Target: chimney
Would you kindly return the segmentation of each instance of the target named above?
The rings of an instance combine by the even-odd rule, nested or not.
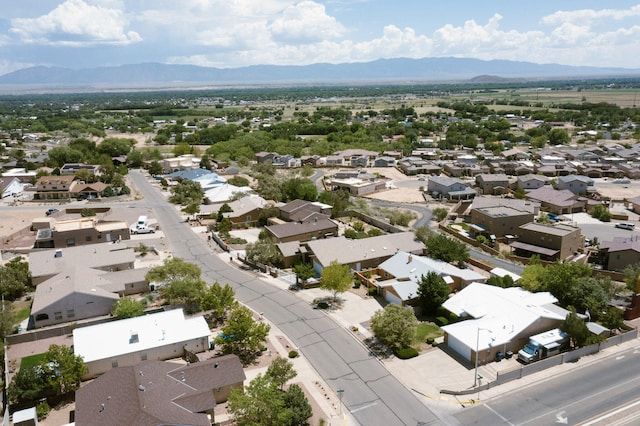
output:
[[[407,263],[411,263],[413,258],[414,257],[410,254],[409,253]]]

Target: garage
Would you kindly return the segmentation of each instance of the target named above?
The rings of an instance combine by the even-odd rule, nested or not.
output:
[[[448,334],[447,339],[447,343],[448,347],[455,351],[455,352],[459,354],[468,361],[471,361],[470,356],[471,358],[471,349],[467,346],[461,341],[454,337],[450,334]]]
[[[403,306],[402,301],[400,297],[393,293],[393,287],[389,286],[383,288],[385,300],[390,303],[397,304],[395,305]]]

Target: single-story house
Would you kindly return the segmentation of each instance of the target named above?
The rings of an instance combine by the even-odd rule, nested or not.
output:
[[[23,185],[18,178],[14,177],[0,177],[0,198],[4,198],[9,196],[22,194],[23,190]]]
[[[326,218],[317,218],[319,219],[307,222],[290,222],[266,226],[264,229],[270,233],[277,242],[304,241],[308,241],[312,239],[323,239],[329,236],[336,236],[338,233],[338,225],[330,219]]]
[[[131,366],[145,360],[164,360],[182,357],[186,351],[197,353],[207,350],[211,339],[209,328],[203,316],[186,318],[181,308],[158,313],[114,321],[86,327],[78,327],[73,330],[74,354],[83,357],[88,372],[83,376],[83,380],[95,377],[119,366]]]
[[[124,425],[164,425],[171,424],[209,426],[215,422],[214,413],[215,406],[226,401],[232,389],[242,389],[246,377],[239,359],[236,355],[226,355],[200,362],[184,364],[152,360],[144,361],[131,366],[114,368],[81,387],[76,393],[75,423],[80,424],[88,424],[99,426]]]
[[[526,344],[530,336],[556,328],[562,324],[569,312],[555,304],[558,300],[548,292],[531,293],[519,287],[504,288],[478,283],[472,283],[445,301],[443,307],[462,318],[469,319],[442,327],[445,333],[445,344],[472,364],[476,358],[476,347],[479,365],[494,361],[498,352],[505,354],[508,350],[516,353]]]

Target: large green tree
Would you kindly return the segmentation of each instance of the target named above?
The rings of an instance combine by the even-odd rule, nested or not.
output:
[[[223,287],[220,283],[216,282],[202,293],[200,301],[200,306],[203,311],[209,311],[208,317],[216,323],[223,323],[226,319],[230,311],[238,305],[233,288],[226,283]]]
[[[245,247],[246,258],[253,263],[260,263],[266,265],[276,265],[283,260],[282,254],[277,247],[275,241],[269,238],[264,238],[252,243],[247,244]]]
[[[112,308],[112,313],[114,317],[122,319],[127,318],[131,318],[140,316],[144,313],[145,305],[142,301],[138,301],[133,299],[129,297],[123,297],[114,304]]]
[[[249,308],[239,305],[232,309],[221,330],[221,334],[216,339],[216,344],[220,345],[223,354],[237,354],[244,365],[248,365],[255,360],[266,341],[270,326],[263,322],[256,322],[253,318],[252,312]]]
[[[2,266],[0,266],[0,292],[6,300],[14,300],[22,296],[27,289],[31,286],[31,275],[28,268],[28,263],[24,261],[22,257],[16,257]]]
[[[404,307],[394,304],[389,304],[382,310],[376,311],[371,319],[371,328],[376,338],[382,343],[394,350],[410,347],[414,341],[416,334],[418,323],[412,307]]]
[[[437,309],[447,298],[451,291],[449,286],[435,271],[429,271],[426,275],[422,275],[418,283],[418,294],[423,312],[425,315],[431,315],[435,313]]]
[[[182,259],[178,258],[172,258],[164,261],[163,265],[152,268],[147,274],[145,278],[150,283],[154,282],[158,284],[161,289],[161,293],[168,303],[184,305],[187,311],[194,312],[199,309],[199,303],[206,289],[206,284],[201,278],[201,270],[197,265],[186,262]]]
[[[467,246],[463,243],[438,233],[435,233],[428,237],[426,244],[426,248],[429,256],[450,263],[456,263],[461,264],[467,261],[469,257],[469,252]]]
[[[172,194],[169,198],[169,201],[174,204],[186,205],[193,203],[201,204],[204,192],[200,184],[197,182],[189,180],[183,180],[171,189]]]
[[[349,265],[343,265],[336,261],[332,261],[329,266],[322,269],[320,286],[321,288],[331,292],[334,300],[336,300],[338,294],[348,291],[352,284],[353,278]]]
[[[560,328],[563,331],[567,333],[570,337],[571,343],[574,348],[582,347],[587,343],[590,333],[583,319],[578,316],[574,307],[569,307],[570,313],[566,317]]]

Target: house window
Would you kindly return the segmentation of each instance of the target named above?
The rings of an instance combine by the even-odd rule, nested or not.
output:
[[[67,241],[66,242],[68,247],[75,246],[75,239],[67,239]]]
[[[102,234],[98,234],[97,239],[102,239]]]
[[[141,356],[141,361],[146,361],[147,359],[147,353],[142,353]]]
[[[35,319],[36,323],[37,321],[41,321],[48,320],[49,318],[48,314],[39,314],[37,315],[36,315]]]
[[[75,317],[75,313],[74,309],[68,309],[67,312],[67,317],[69,318],[73,318]]]
[[[91,236],[87,236],[86,235],[85,240],[88,242],[92,241],[92,237]]]
[[[62,320],[62,312],[55,312],[54,315],[55,320]]]
[[[119,360],[115,359],[113,360],[112,361],[112,368],[114,368],[118,367],[118,361]]]

